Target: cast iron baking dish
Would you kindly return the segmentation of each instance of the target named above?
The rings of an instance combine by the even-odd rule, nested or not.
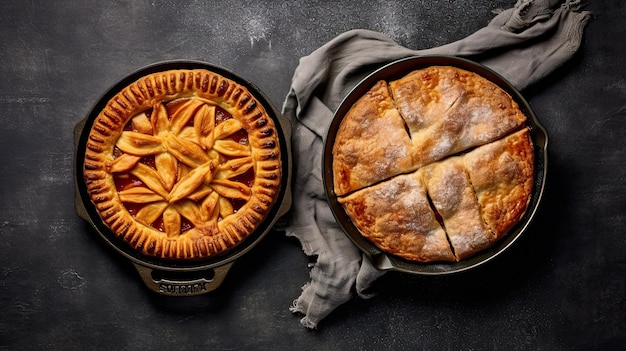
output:
[[[271,229],[279,218],[287,212],[291,205],[291,134],[290,124],[278,111],[258,87],[234,72],[206,62],[185,60],[162,62],[145,67],[125,77],[106,92],[93,107],[88,116],[77,124],[74,130],[75,145],[74,166],[75,192],[75,208],[78,215],[87,221],[105,242],[121,255],[132,262],[146,286],[151,290],[161,294],[173,296],[189,296],[207,293],[219,287],[225,278],[235,260],[250,251]],[[278,198],[267,217],[256,230],[239,245],[224,254],[206,260],[184,261],[165,260],[147,256],[134,249],[120,239],[103,223],[90,200],[82,174],[86,145],[89,132],[98,114],[112,97],[128,85],[146,75],[174,69],[205,69],[217,73],[246,87],[265,108],[269,116],[274,120],[279,136],[282,162],[283,166],[282,183]]]
[[[381,270],[392,270],[425,275],[438,275],[464,271],[481,265],[493,259],[513,244],[528,228],[540,204],[545,185],[548,157],[547,152],[548,136],[546,130],[537,119],[530,106],[517,89],[501,76],[487,67],[466,59],[448,56],[420,56],[402,59],[391,63],[375,71],[360,82],[344,99],[336,111],[325,140],[323,159],[323,182],[328,202],[337,222],[345,233],[353,242],[371,261],[375,267]],[[363,237],[348,217],[334,192],[332,165],[333,161],[332,152],[336,134],[345,115],[354,103],[379,80],[393,80],[398,79],[414,70],[431,66],[454,66],[480,75],[501,87],[516,101],[527,118],[534,146],[535,162],[535,170],[533,190],[528,208],[522,220],[504,237],[488,249],[462,261],[450,263],[431,263],[427,264],[408,261],[384,252]]]

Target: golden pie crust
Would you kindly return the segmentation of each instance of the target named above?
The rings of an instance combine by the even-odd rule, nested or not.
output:
[[[423,181],[418,173],[396,176],[388,181],[362,189],[343,198],[339,198],[339,202],[343,205],[348,215],[364,237],[371,241],[384,251],[389,252],[406,259],[425,262],[432,261],[453,261],[455,258],[446,237],[446,233],[436,219],[435,213],[431,210]]]
[[[119,237],[142,254],[165,259],[192,260],[209,258],[227,252],[250,236],[264,220],[277,200],[281,188],[282,168],[279,134],[273,120],[262,105],[246,87],[232,80],[205,69],[180,69],[149,74],[125,87],[111,99],[95,119],[86,144],[83,174],[89,196],[103,222]]]
[[[333,148],[333,176],[335,196],[362,235],[384,251],[412,261],[425,262],[464,260],[491,246],[509,232],[522,218],[530,201],[534,176],[534,151],[526,118],[515,101],[500,87],[477,74],[451,66],[434,66],[414,71],[395,81],[379,81],[355,103],[344,117],[337,131]]]
[[[337,195],[344,195],[354,190],[365,187],[398,174],[407,172],[414,168],[411,154],[412,144],[410,136],[405,129],[405,123],[394,104],[386,82],[380,81],[354,104],[340,125],[335,140],[333,151],[334,188]]]
[[[427,192],[435,211],[440,217],[441,224],[445,229],[449,243],[452,248],[457,259],[462,260],[490,246],[494,240],[493,234],[482,218],[480,206],[468,175],[463,163],[463,157],[454,157],[426,166],[419,171],[426,184]]]
[[[448,66],[434,66],[414,71],[402,78],[391,82],[379,81],[348,111],[339,127],[333,151],[334,190],[337,195],[342,196],[365,186],[371,185],[400,173],[409,172],[453,154],[496,140],[525,124],[526,118],[512,98],[495,84],[472,72]]]

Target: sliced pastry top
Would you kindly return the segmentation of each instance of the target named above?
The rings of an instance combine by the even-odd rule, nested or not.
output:
[[[428,195],[432,202],[433,209],[440,217],[454,253],[458,260],[462,260],[492,245],[495,239],[493,234],[482,218],[481,211],[476,195],[465,169],[462,157],[457,156],[426,166],[418,171],[424,179]]]
[[[463,161],[481,208],[481,213],[484,220],[496,237],[498,239],[505,235],[514,225],[520,221],[528,206],[533,188],[534,162],[534,153],[529,129],[525,128],[504,138],[471,151],[463,157]]]
[[[344,195],[354,190],[362,188],[381,180],[413,169],[413,163],[411,153],[412,143],[405,129],[405,125],[392,100],[386,82],[380,81],[355,103],[344,118],[337,132],[333,149],[334,190],[337,195]]]
[[[424,185],[420,176],[416,172],[406,175],[401,175],[389,180],[355,192],[339,200],[354,224],[362,235],[384,251],[409,260],[422,262],[445,261],[454,261],[455,257],[449,245],[445,232],[437,220],[429,204]]]
[[[464,154],[447,158],[420,168],[412,173],[402,174],[338,198],[351,221],[363,236],[383,251],[406,259],[419,262],[458,261],[466,259],[491,246],[500,239],[520,221],[528,206],[533,186],[534,159],[533,148],[529,129],[525,128],[498,140],[478,147]]]
[[[429,164],[445,157],[498,139],[516,129],[526,121],[526,117],[520,110],[516,102],[500,87],[477,74],[454,67],[444,66],[433,66],[414,71],[400,79],[389,83],[394,101],[409,130],[413,145],[413,162],[417,167]]]
[[[360,233],[383,251],[409,260],[424,262],[463,260],[489,247],[504,236],[522,219],[530,201],[534,178],[534,150],[526,117],[511,96],[497,85],[477,74],[451,66],[432,66],[413,71],[394,81],[379,81],[357,101],[343,118],[335,136],[333,152],[333,174],[335,195]]]

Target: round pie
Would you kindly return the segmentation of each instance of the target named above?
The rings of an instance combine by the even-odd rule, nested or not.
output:
[[[282,165],[279,135],[274,122],[263,106],[245,86],[214,72],[204,69],[180,69],[149,74],[128,85],[112,97],[93,122],[86,145],[83,174],[89,196],[103,222],[116,235],[142,254],[159,258],[191,260],[209,258],[227,252],[250,236],[265,219],[278,198],[281,186]]]
[[[534,181],[534,150],[526,118],[515,101],[501,88],[478,74],[452,66],[431,66],[416,70],[396,80],[389,81],[381,80],[355,102],[343,118],[335,136],[332,153],[333,186],[337,199],[354,225],[362,235],[383,251],[414,262],[460,261],[488,248],[507,234],[522,218],[529,204]]]

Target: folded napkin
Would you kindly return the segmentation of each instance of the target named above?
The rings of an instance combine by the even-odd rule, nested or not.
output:
[[[310,272],[311,281],[304,285],[300,296],[290,308],[292,312],[303,315],[301,322],[305,327],[316,328],[319,322],[340,305],[352,298],[355,292],[363,298],[371,297],[366,292],[371,283],[385,273],[374,268],[339,228],[326,202],[322,181],[321,162],[324,138],[338,104],[356,84],[367,75],[383,65],[404,57],[426,55],[451,55],[465,57],[481,63],[501,74],[517,88],[522,89],[538,81],[570,58],[577,50],[580,44],[583,30],[590,17],[589,12],[580,11],[580,1],[543,0],[519,0],[512,8],[499,12],[487,26],[461,40],[442,46],[424,50],[413,50],[399,45],[380,33],[364,30],[352,30],[342,34],[300,60],[293,76],[291,87],[283,106],[283,113],[291,121],[293,128],[292,150],[294,159],[293,198],[292,214],[285,225],[286,235],[298,238],[306,255],[316,258]]]

